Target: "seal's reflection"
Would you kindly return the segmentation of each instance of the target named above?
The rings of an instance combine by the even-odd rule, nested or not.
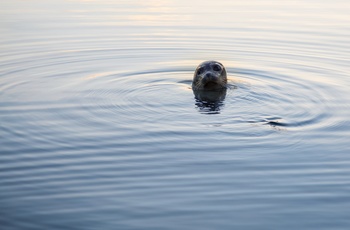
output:
[[[199,112],[207,114],[219,114],[222,107],[223,107],[227,89],[225,87],[224,89],[212,91],[202,90],[193,90],[193,91],[195,98],[195,104],[198,108]]]

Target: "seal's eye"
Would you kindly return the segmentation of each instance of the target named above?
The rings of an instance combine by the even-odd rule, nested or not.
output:
[[[197,71],[197,75],[201,75],[203,72],[203,68],[199,68]]]
[[[214,65],[213,68],[214,71],[221,71],[221,67],[218,65]]]

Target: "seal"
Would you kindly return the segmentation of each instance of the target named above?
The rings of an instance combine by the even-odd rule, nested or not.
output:
[[[192,83],[192,89],[195,90],[221,90],[226,88],[227,80],[227,75],[225,67],[219,62],[215,61],[206,61],[198,65],[195,71]]]
[[[198,111],[205,114],[219,114],[221,109],[224,105],[224,101],[226,96],[226,93],[227,89],[225,88],[221,90],[195,90],[193,91],[195,96],[195,103],[196,107],[200,110]]]

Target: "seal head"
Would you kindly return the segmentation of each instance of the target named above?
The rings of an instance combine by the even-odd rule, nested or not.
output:
[[[226,88],[227,80],[227,76],[226,71],[224,67],[220,62],[214,61],[205,61],[198,66],[195,71],[192,83],[192,89],[195,90],[221,90]]]

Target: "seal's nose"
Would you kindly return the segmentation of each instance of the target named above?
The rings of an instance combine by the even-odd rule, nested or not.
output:
[[[215,81],[216,77],[216,76],[209,72],[208,72],[204,75],[204,79],[207,81]]]

